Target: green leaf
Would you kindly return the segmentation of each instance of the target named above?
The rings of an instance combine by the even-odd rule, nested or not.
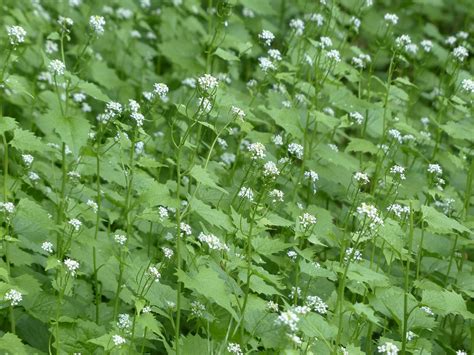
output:
[[[201,201],[195,198],[190,201],[191,209],[197,214],[203,218],[206,222],[229,232],[235,230],[228,215],[219,210],[215,209]]]
[[[240,60],[235,54],[230,51],[222,49],[223,48],[218,48],[213,54],[221,58],[226,61],[240,61]]]
[[[422,211],[424,220],[428,223],[428,229],[436,233],[444,234],[453,232],[453,230],[460,232],[467,232],[471,233],[471,231],[457,221],[449,217],[438,211],[432,207],[428,206],[422,206]]]
[[[11,117],[8,117],[4,116],[0,118],[0,134],[3,134],[4,132],[12,130],[16,128],[17,127],[17,123],[15,119]]]
[[[79,90],[80,89],[86,94],[100,101],[107,102],[111,101],[109,97],[102,92],[99,87],[92,83],[84,81],[80,81],[78,85]]]
[[[9,333],[5,333],[0,339],[0,349],[6,351],[5,354],[9,354],[7,353],[13,351],[15,355],[28,355],[28,352],[25,346],[22,342],[15,334]]]
[[[197,182],[209,187],[216,189],[226,194],[228,194],[228,192],[224,189],[216,184],[215,180],[217,180],[217,176],[216,178],[215,175],[211,174],[201,166],[199,165],[194,165],[190,172],[190,174],[193,178],[197,180]]]
[[[335,337],[337,333],[337,327],[328,323],[323,317],[314,313],[310,313],[300,320],[299,325],[300,330],[308,337],[317,338],[323,338],[327,341],[329,341]]]
[[[40,138],[36,137],[32,132],[18,128],[14,129],[14,138],[11,140],[10,145],[15,148],[21,151],[30,151],[45,152],[45,146],[42,142]]]
[[[228,288],[224,280],[220,278],[218,273],[209,267],[203,267],[196,273],[188,275],[184,271],[180,270],[177,271],[178,279],[183,282],[185,287],[193,290],[199,293],[205,297],[213,301],[225,309],[237,320],[238,316],[232,307],[231,300],[232,290]]]
[[[474,319],[474,314],[467,310],[466,302],[461,295],[453,291],[443,290],[423,290],[422,303],[430,307],[436,313],[441,315],[454,314],[458,314],[462,316],[466,319]]]
[[[376,146],[371,142],[365,139],[351,138],[351,140],[345,150],[347,152],[360,152],[367,153],[376,154],[378,150]]]
[[[69,117],[64,117],[61,115],[55,116],[55,130],[59,135],[63,142],[67,144],[75,156],[77,157],[81,148],[86,145],[89,137],[90,125],[87,119],[81,116]]]

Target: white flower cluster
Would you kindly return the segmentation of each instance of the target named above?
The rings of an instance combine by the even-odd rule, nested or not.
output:
[[[314,310],[316,312],[320,314],[326,314],[328,310],[328,305],[318,296],[311,296],[311,295],[306,297],[306,305],[310,308]]]
[[[293,311],[291,310],[286,310],[288,311],[281,312],[276,320],[277,324],[282,324],[289,327],[291,331],[296,332],[298,329],[299,316]]]
[[[334,48],[326,53],[326,57],[330,60],[336,63],[342,62],[341,61],[340,52]]]
[[[288,146],[288,152],[296,157],[296,158],[301,160],[303,157],[304,150],[303,146],[297,143],[290,143]]]
[[[360,217],[368,218],[370,223],[370,229],[374,229],[379,226],[384,224],[383,220],[382,219],[379,215],[379,213],[377,209],[374,205],[368,204],[367,204],[363,202],[356,210]]]
[[[264,45],[270,46],[275,37],[273,33],[267,30],[262,30],[260,34],[258,35],[259,39],[263,41],[266,44]]]
[[[125,245],[126,241],[127,241],[127,237],[125,235],[119,234],[115,234],[114,237],[115,242],[122,246]]]
[[[289,24],[289,27],[293,29],[295,32],[296,36],[300,36],[303,34],[305,27],[304,21],[300,19],[292,19]]]
[[[91,16],[89,19],[89,24],[95,34],[99,36],[103,34],[105,30],[104,27],[106,23],[104,17],[100,16]]]
[[[354,181],[355,179],[359,184],[364,185],[370,183],[370,182],[369,178],[367,174],[362,172],[356,172],[353,177],[354,177]]]
[[[86,202],[86,203],[88,207],[90,207],[93,211],[95,213],[99,212],[98,211],[98,205],[97,203],[90,199]]]
[[[5,300],[10,302],[10,304],[12,307],[18,305],[22,300],[22,293],[14,289],[10,289],[5,295],[4,298]]]
[[[153,277],[155,282],[159,282],[161,278],[161,274],[158,269],[154,266],[150,266],[148,269],[148,274]]]
[[[4,202],[6,203],[0,202],[0,210],[1,210],[6,213],[11,214],[13,214],[15,210],[15,205],[11,202]]]
[[[191,311],[192,315],[198,318],[203,316],[203,315],[206,310],[205,306],[202,303],[198,301],[193,301],[191,304]]]
[[[470,79],[463,79],[461,83],[462,90],[470,94],[474,94],[474,80]]]
[[[377,350],[380,353],[388,355],[397,355],[399,351],[398,347],[394,344],[390,342],[387,342],[382,345],[378,346]]]
[[[317,220],[316,217],[308,213],[305,213],[301,216],[299,216],[300,224],[302,225],[303,229],[306,229],[311,226],[315,224],[316,224]]]
[[[112,336],[112,340],[114,344],[114,345],[119,347],[124,344],[126,343],[126,339],[121,336],[116,334]]]
[[[131,327],[132,325],[132,323],[129,315],[125,313],[118,315],[117,327],[120,329],[127,329]]]
[[[420,41],[420,45],[425,52],[427,53],[431,52],[433,45],[432,41],[430,40],[425,40],[427,39]]]
[[[390,173],[396,176],[397,174],[400,180],[404,180],[406,179],[405,172],[406,169],[404,167],[397,165],[395,165],[390,168]]]
[[[203,243],[207,244],[210,249],[215,250],[225,251],[229,251],[229,248],[225,243],[221,242],[219,238],[212,234],[205,234],[201,232],[198,237],[198,240],[202,243]]]
[[[350,111],[349,116],[356,124],[360,125],[362,124],[364,120],[364,116],[358,112],[351,112]]]
[[[248,201],[253,201],[254,197],[254,194],[251,188],[246,187],[242,187],[239,192],[238,195],[240,198],[244,198],[250,200]]]
[[[292,262],[295,262],[297,258],[298,254],[294,250],[290,250],[287,253],[287,255],[290,259]]]
[[[443,172],[441,166],[438,164],[429,164],[427,170],[429,173],[437,175],[442,175]]]
[[[121,115],[122,111],[122,105],[117,102],[111,101],[106,104],[106,108],[104,113],[99,114],[97,117],[97,121],[101,122],[102,123],[106,123],[112,119],[113,119]]]
[[[267,177],[276,178],[280,173],[280,172],[278,168],[274,162],[270,161],[269,161],[265,163],[263,167],[263,175]]]
[[[280,190],[276,189],[272,189],[274,190],[270,191],[269,195],[272,200],[273,203],[278,202],[283,202],[284,198],[284,193]]]
[[[213,76],[209,74],[204,74],[204,75],[198,78],[198,83],[200,88],[204,91],[208,93],[208,94],[214,91],[217,87],[219,83],[218,79],[217,79]]]
[[[16,46],[22,43],[24,43],[27,33],[22,26],[7,26],[7,33],[11,45]]]
[[[78,219],[74,218],[70,220],[69,219],[68,224],[72,227],[75,232],[79,231],[82,225],[82,222]]]
[[[233,354],[238,355],[243,355],[243,353],[239,344],[235,343],[229,343],[227,349],[227,351]]]
[[[384,16],[384,20],[390,25],[395,25],[397,24],[399,19],[397,15],[396,14],[386,13]]]
[[[398,218],[401,218],[403,214],[409,214],[410,212],[410,208],[407,206],[403,206],[399,204],[392,204],[387,207],[387,211],[389,212],[393,212]]]
[[[231,109],[232,114],[239,118],[241,120],[243,120],[244,119],[246,115],[244,111],[238,107],[234,106],[232,106]]]
[[[54,251],[52,242],[46,241],[44,242],[43,242],[41,246],[42,250],[49,254],[52,254]]]
[[[359,69],[363,69],[366,68],[367,64],[371,62],[371,58],[370,55],[364,54],[362,53],[357,56],[352,58],[351,61],[354,66]]]
[[[260,142],[256,142],[256,143],[249,144],[247,148],[248,150],[252,155],[252,159],[256,160],[259,159],[264,159],[266,155],[265,150],[266,152],[266,150],[265,146],[261,143]]]
[[[76,273],[80,266],[79,262],[69,258],[68,257],[65,261],[64,259],[64,264],[66,267],[68,272],[74,277],[76,274]]]
[[[459,46],[455,48],[454,48],[452,52],[453,56],[460,62],[464,62],[464,61],[469,55],[469,53],[467,49],[463,46]]]
[[[276,67],[272,61],[269,58],[265,57],[259,57],[258,59],[261,70],[266,73],[267,72],[270,70],[275,70],[276,68]]]
[[[188,236],[192,234],[192,231],[191,226],[183,222],[180,223],[180,227],[181,233],[182,231],[185,235],[189,235]]]
[[[174,254],[174,252],[171,248],[163,247],[162,250],[165,257],[165,258],[170,259],[171,259]]]
[[[319,180],[319,176],[316,172],[312,171],[314,170],[304,171],[304,177],[314,183]]]
[[[64,63],[60,60],[56,59],[50,62],[48,66],[48,69],[51,74],[55,76],[59,76],[64,75],[65,69],[66,68]]]
[[[129,106],[128,104],[131,113],[130,116],[136,123],[137,126],[139,127],[143,126],[144,120],[145,119],[143,114],[139,112],[140,110],[140,104],[136,101],[132,99],[129,99]]]
[[[347,248],[345,252],[344,261],[346,263],[350,261],[353,262],[357,262],[362,260],[362,254],[359,250],[355,250],[352,248]]]

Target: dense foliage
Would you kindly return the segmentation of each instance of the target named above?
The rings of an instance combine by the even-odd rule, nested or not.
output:
[[[1,137],[0,262],[0,350],[17,354],[49,353],[306,354],[468,354],[474,347],[473,203],[474,143],[472,56],[474,7],[470,0],[89,0],[6,0],[2,2],[0,41],[0,133]]]

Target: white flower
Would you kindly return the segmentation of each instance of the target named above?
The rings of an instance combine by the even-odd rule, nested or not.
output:
[[[322,49],[328,48],[333,46],[332,40],[328,37],[324,37],[324,36],[320,38],[320,45]]]
[[[298,255],[294,250],[289,250],[287,253],[287,255],[291,260],[292,261],[294,262],[296,259]]]
[[[53,245],[51,242],[47,241],[46,241],[42,243],[41,248],[46,252],[50,254],[54,252]]]
[[[275,37],[273,33],[267,30],[262,30],[262,32],[257,36],[268,46],[270,46]]]
[[[459,47],[454,48],[452,52],[453,56],[458,60],[461,62],[465,62],[463,61],[469,56],[469,52],[468,51],[465,47],[461,46],[457,46]]]
[[[272,137],[272,141],[275,145],[279,146],[283,145],[283,139],[281,135],[277,134]]]
[[[82,4],[82,0],[69,0],[69,5],[72,7],[77,7],[81,5]]]
[[[390,129],[387,134],[393,138],[399,142],[397,143],[403,143],[403,139],[401,134],[400,131],[399,131],[395,129]]]
[[[344,260],[346,263],[350,260],[351,261],[357,262],[362,260],[362,254],[359,250],[355,250],[352,248],[347,248],[345,252]]]
[[[406,333],[406,337],[407,341],[411,341],[416,337],[418,336],[414,333],[415,332],[409,331]]]
[[[349,114],[350,118],[356,122],[356,124],[361,125],[363,123],[364,117],[363,115],[358,112],[350,112]]]
[[[76,272],[79,268],[80,266],[79,262],[69,258],[68,257],[65,261],[64,259],[64,264],[69,272],[70,272],[71,276],[75,277]]]
[[[31,167],[32,164],[34,160],[34,157],[32,155],[28,154],[23,154],[22,157],[22,159],[24,163],[28,168]]]
[[[201,89],[209,93],[216,89],[219,83],[219,81],[213,76],[209,74],[204,74],[204,75],[198,78],[198,83]]]
[[[92,200],[89,199],[86,204],[92,209],[94,213],[97,213],[98,211],[98,204]]]
[[[121,336],[116,334],[112,336],[112,340],[115,346],[120,346],[126,343],[126,339]]]
[[[252,155],[252,159],[256,160],[257,159],[264,159],[266,155],[265,150],[266,152],[266,150],[265,146],[261,143],[260,142],[256,142],[249,145],[247,149]]]
[[[453,45],[457,42],[457,38],[453,36],[450,36],[446,38],[445,43],[450,46],[455,46]]]
[[[386,13],[384,16],[384,20],[388,22],[390,24],[395,25],[397,24],[399,19],[397,15],[389,13]]]
[[[361,20],[359,18],[352,16],[350,20],[350,24],[354,27],[355,31],[358,32],[361,25]]]
[[[326,314],[328,309],[328,306],[320,297],[316,296],[307,296],[306,301],[306,305],[312,309],[316,312],[322,314]]]
[[[319,176],[316,172],[312,171],[314,170],[304,171],[304,176],[305,178],[310,180],[314,183],[319,180]]]
[[[299,216],[300,222],[301,226],[302,224],[303,229],[306,229],[311,226],[315,224],[316,224],[317,220],[316,217],[308,213],[305,213],[301,216]]]
[[[334,110],[330,107],[325,107],[324,109],[323,107],[323,112],[328,115],[330,116],[334,116],[335,114]]]
[[[115,234],[114,237],[115,242],[122,246],[125,245],[126,241],[127,241],[127,237],[125,235],[119,234]]]
[[[65,65],[61,60],[55,59],[50,62],[48,66],[48,69],[51,74],[59,76],[59,75],[63,75],[65,71]]]
[[[338,149],[337,145],[330,143],[329,142],[328,146],[330,149],[336,152],[340,151],[339,150],[339,147]]]
[[[470,79],[463,79],[461,84],[463,91],[468,92],[466,93],[474,94],[474,80]]]
[[[302,340],[298,335],[294,334],[287,334],[292,342],[295,343],[296,346],[300,346],[301,345],[303,341]]]
[[[131,327],[132,325],[132,323],[129,315],[124,313],[125,314],[119,314],[117,324],[118,328],[123,329],[127,329]]]
[[[5,295],[4,298],[5,300],[10,302],[10,304],[12,307],[18,305],[22,300],[22,293],[14,289],[10,289]]]
[[[200,302],[198,301],[193,301],[191,304],[191,314],[192,312],[193,316],[198,317],[198,318],[203,316],[203,315],[206,310],[205,306]]]
[[[221,242],[219,238],[212,234],[205,234],[201,232],[198,237],[198,240],[202,243],[203,243],[207,244],[210,249],[215,250],[229,251],[229,248],[225,243]]]
[[[91,16],[89,20],[89,24],[92,29],[95,33],[95,34],[99,36],[103,34],[104,32],[104,27],[106,23],[104,17],[100,16]]]
[[[167,85],[163,83],[155,83],[154,86],[154,90],[153,92],[158,95],[161,99],[165,99],[169,91],[169,89]]]
[[[407,206],[403,206],[399,204],[392,204],[387,207],[387,211],[392,212],[399,218],[403,217],[402,216],[402,214],[406,214],[410,213],[410,208]]]
[[[429,173],[437,175],[442,175],[443,172],[441,166],[438,164],[429,164],[427,170]]]
[[[9,39],[11,45],[15,46],[19,44],[24,43],[27,33],[22,26],[7,26],[7,32]]]
[[[424,311],[426,313],[431,316],[434,316],[434,312],[431,310],[432,309],[426,306],[423,306],[419,308]]]
[[[236,156],[235,154],[227,152],[226,152],[222,154],[220,158],[222,162],[226,165],[231,165],[235,162]]]
[[[243,120],[244,119],[246,115],[244,111],[238,107],[234,106],[231,106],[231,110],[232,114],[239,118],[241,120]]]
[[[411,39],[409,35],[404,34],[396,38],[395,42],[397,47],[403,47],[411,43]]]
[[[134,149],[136,154],[139,155],[143,153],[144,151],[144,146],[145,146],[144,142],[140,141],[136,143]]]
[[[233,354],[238,355],[243,355],[243,353],[239,344],[235,343],[229,343],[227,349],[227,351]]]
[[[301,36],[303,34],[305,26],[303,21],[300,19],[292,19],[289,24],[290,28],[292,28],[297,36]]]
[[[331,50],[326,53],[327,58],[328,58],[333,61],[337,63],[339,63],[341,60],[339,51],[335,49]]]
[[[374,205],[367,204],[363,202],[358,208],[357,206],[357,213],[361,217],[367,217],[371,223],[370,223],[369,227],[374,230],[377,226],[385,224],[381,218],[380,219],[379,213],[377,209]]]
[[[424,51],[428,53],[431,52],[433,45],[432,41],[428,40],[422,40],[420,43],[420,44]]]
[[[456,355],[468,355],[466,351],[462,350],[457,350],[456,353]]]
[[[58,50],[58,44],[52,41],[48,40],[45,43],[45,52],[48,54],[52,54],[57,52]]]
[[[74,23],[74,22],[71,18],[67,17],[59,16],[58,20],[58,24],[65,29],[68,33],[69,31],[68,27],[72,27]]]
[[[163,247],[162,250],[164,254],[165,258],[170,259],[171,259],[174,254],[174,251],[172,249],[165,247]]]
[[[242,13],[243,17],[252,18],[256,17],[255,16],[255,13],[250,9],[246,7],[245,6],[242,10]]]
[[[267,305],[266,303],[266,308],[271,312],[278,312],[279,308],[279,307],[278,303],[272,302],[274,301],[268,301]]]
[[[242,187],[239,192],[238,195],[239,197],[248,199],[249,201],[253,201],[254,197],[254,194],[251,188],[246,187]]]
[[[395,165],[390,168],[390,173],[394,175],[399,175],[400,180],[404,180],[406,179],[405,172],[406,169],[404,167],[397,165]]]
[[[148,269],[148,273],[155,279],[155,282],[159,282],[161,277],[161,274],[158,269],[154,266],[150,266]]]
[[[282,59],[282,57],[280,51],[277,49],[269,49],[268,52],[269,57],[276,61],[281,61]]]
[[[276,321],[278,325],[279,324],[283,324],[289,327],[291,331],[296,332],[298,329],[297,324],[299,320],[299,318],[296,313],[291,310],[287,310],[289,311],[281,312]]]
[[[258,58],[260,69],[264,72],[266,72],[270,70],[275,70],[276,68],[272,61],[266,57],[260,57]]]
[[[31,170],[28,174],[28,178],[32,181],[35,182],[39,180],[40,178],[40,176],[36,173],[32,171]]]
[[[74,219],[69,220],[69,222],[68,222],[76,232],[81,228],[82,224],[82,222],[78,219],[74,218]]]
[[[322,27],[324,23],[324,16],[319,13],[313,13],[305,16],[306,19],[312,22],[315,22],[318,27]]]
[[[202,113],[209,113],[212,109],[213,108],[212,103],[210,100],[204,97],[200,97],[199,99],[198,97],[198,102],[199,112]]]
[[[354,174],[354,178],[358,183],[362,184],[366,184],[370,182],[369,178],[367,174],[362,172],[357,172]]]
[[[190,78],[186,78],[181,81],[182,84],[191,88],[196,88],[196,80],[195,78],[189,77]]]
[[[288,152],[296,157],[296,158],[301,160],[303,157],[304,150],[303,146],[297,143],[290,143],[288,146]]]
[[[274,190],[270,191],[269,195],[272,200],[273,203],[278,202],[283,202],[284,198],[284,193],[280,190],[276,189],[272,189]]]
[[[70,177],[68,178],[75,179],[80,179],[81,176],[80,173],[79,173],[75,171],[70,171],[66,174]]]
[[[269,161],[265,163],[263,167],[263,175],[267,177],[272,177],[274,178],[280,174],[280,172],[275,163],[271,161]]]
[[[382,353],[388,355],[397,355],[399,351],[398,347],[394,344],[390,342],[386,342],[385,344],[378,346],[377,350],[378,350],[379,353]]]
[[[189,235],[188,236],[192,234],[192,231],[191,226],[183,222],[180,223],[180,227],[181,233],[182,231],[185,235]]]

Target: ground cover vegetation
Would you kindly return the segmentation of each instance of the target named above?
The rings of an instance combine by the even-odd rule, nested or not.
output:
[[[0,351],[17,354],[147,354],[469,354],[473,347],[473,147],[474,141],[472,55],[474,5],[464,0],[162,0],[17,0],[1,1],[0,58],[0,237]]]

